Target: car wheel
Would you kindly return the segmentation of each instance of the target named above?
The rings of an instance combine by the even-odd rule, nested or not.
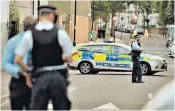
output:
[[[93,68],[92,64],[89,62],[83,62],[79,64],[79,69],[80,73],[85,74],[90,74]]]
[[[151,73],[151,69],[150,65],[146,62],[140,62],[142,71],[143,76],[144,75],[153,75]]]
[[[169,56],[170,58],[174,58],[174,56],[172,55]]]
[[[95,74],[99,73],[99,71],[97,70],[95,70],[90,73]]]

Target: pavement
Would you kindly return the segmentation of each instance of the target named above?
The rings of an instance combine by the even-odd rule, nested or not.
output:
[[[100,72],[99,74],[93,75],[83,75],[78,72],[80,71],[74,70],[69,70],[70,74],[71,85],[69,86],[68,91],[69,96],[71,101],[72,101],[72,110],[112,110],[139,110],[149,101],[150,97],[154,98],[157,91],[159,90],[170,81],[174,80],[174,59],[168,57],[168,48],[165,47],[166,41],[166,40],[161,38],[152,36],[153,37],[145,38],[142,41],[142,46],[145,52],[155,55],[163,57],[168,63],[168,71],[156,73],[156,74],[152,76],[148,76],[144,75],[142,79],[146,82],[142,84],[135,84],[131,83],[131,73],[129,72]],[[5,72],[1,72],[1,106],[2,110],[6,109],[6,110],[10,109],[8,98],[8,84],[10,80],[10,76],[6,73]],[[130,45],[132,39],[129,39],[129,34],[123,32],[122,37],[123,35],[122,40],[126,45]],[[121,36],[121,32],[116,32],[116,40],[119,40]],[[52,104],[49,104],[49,108],[52,109]],[[168,106],[167,109],[171,109]],[[173,103],[169,103],[167,104],[171,104]],[[173,88],[172,91],[174,90]]]

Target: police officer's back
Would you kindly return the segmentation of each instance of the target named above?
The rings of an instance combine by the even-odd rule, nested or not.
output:
[[[135,40],[131,43],[132,55],[133,66],[132,73],[132,82],[135,83],[143,83],[142,78],[142,72],[140,62],[139,60],[142,49],[141,50],[140,38],[141,36],[140,35],[136,35],[135,38]]]
[[[35,80],[33,85],[32,92],[31,109],[34,110],[46,110],[47,108],[48,103],[49,99],[51,99],[55,110],[69,110],[70,108],[70,103],[67,96],[67,86],[66,88],[67,71],[65,61],[67,62],[71,62],[72,60],[72,56],[73,48],[72,44],[68,35],[63,29],[59,29],[53,24],[54,20],[55,9],[54,7],[46,6],[41,6],[39,7],[40,13],[40,20],[39,22],[34,29],[26,33],[23,40],[21,42],[16,51],[16,61],[22,68],[28,72],[28,68],[27,70],[22,64],[21,65],[18,59],[19,58],[28,50],[32,50],[31,55],[32,53],[32,63],[34,68],[33,73],[32,75],[34,79],[32,80]]]

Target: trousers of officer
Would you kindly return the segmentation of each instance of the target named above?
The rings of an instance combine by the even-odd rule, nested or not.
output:
[[[13,78],[12,76],[12,78],[9,85],[10,96],[10,100],[11,110],[21,110],[26,109],[24,110],[29,110],[31,95],[31,89],[27,87],[29,86],[26,85],[26,82],[24,76],[20,75],[19,79]]]
[[[142,74],[141,65],[139,60],[140,56],[136,55],[132,55],[133,66],[132,75],[132,81],[141,81],[142,79]]]
[[[68,98],[67,95],[67,81],[65,77],[62,75],[66,75],[65,73],[59,70],[53,70],[51,71],[38,72],[32,75],[36,76],[34,77],[35,81],[33,84],[32,92],[31,107],[30,105],[31,110],[47,110],[48,103],[51,98],[51,100],[53,105],[53,109],[56,110],[69,110],[71,107],[71,103]],[[37,76],[38,75],[40,76]]]

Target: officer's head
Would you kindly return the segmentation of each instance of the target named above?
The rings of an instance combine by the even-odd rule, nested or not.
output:
[[[37,23],[37,20],[34,18],[30,16],[28,16],[24,19],[23,24],[24,31],[30,30],[34,28]]]
[[[143,36],[139,34],[135,35],[134,38],[138,41],[140,41],[140,38]]]
[[[55,20],[56,11],[55,13],[56,9],[56,8],[52,6],[47,6],[49,5],[45,6],[40,6],[38,7],[39,13],[39,18],[42,22],[44,20],[54,22]]]

